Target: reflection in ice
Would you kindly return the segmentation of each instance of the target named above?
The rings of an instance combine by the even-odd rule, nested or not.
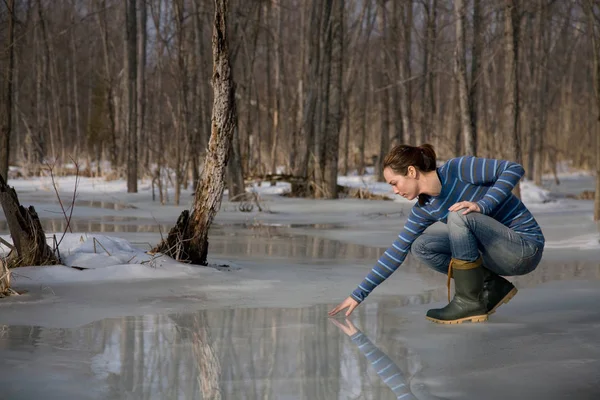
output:
[[[7,365],[20,365],[21,369],[31,371],[31,376],[13,368],[0,377],[0,385],[9,390],[7,398],[61,398],[162,399],[346,399],[362,393],[362,399],[391,399],[396,397],[387,382],[383,382],[373,369],[367,366],[369,361],[356,345],[326,317],[327,306],[301,309],[236,309],[216,311],[201,311],[191,314],[157,315],[104,320],[73,330],[10,326],[0,338],[0,355]],[[359,368],[347,368],[352,364]]]

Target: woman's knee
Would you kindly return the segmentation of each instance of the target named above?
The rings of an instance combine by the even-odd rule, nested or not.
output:
[[[410,251],[413,256],[419,259],[423,259],[428,252],[426,246],[429,241],[426,235],[422,235],[416,238],[412,244],[411,247]]]
[[[466,225],[470,214],[463,214],[464,210],[460,210],[458,211],[452,211],[448,213],[447,219],[448,225]]]

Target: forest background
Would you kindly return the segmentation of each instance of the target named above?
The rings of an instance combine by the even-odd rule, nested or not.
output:
[[[235,85],[236,126],[228,168],[229,197],[244,193],[244,180],[281,173],[309,183],[311,197],[334,198],[338,197],[337,175],[363,174],[367,165],[380,175],[379,161],[394,143],[433,143],[442,160],[462,154],[513,159],[525,166],[528,178],[540,186],[542,174],[554,172],[557,164],[564,161],[579,169],[600,169],[599,90],[600,6],[597,0],[558,1],[554,0],[310,0],[250,1],[230,0],[228,23],[230,55]],[[198,181],[211,131],[212,89],[211,39],[214,9],[213,0],[3,0],[0,4],[0,124],[0,174],[11,177],[36,175],[49,164],[57,174],[72,174],[75,160],[84,175],[127,179],[129,192],[137,192],[138,178],[153,177],[162,188],[175,187],[175,204],[180,203],[180,190]],[[595,218],[600,219],[600,191],[596,189]]]

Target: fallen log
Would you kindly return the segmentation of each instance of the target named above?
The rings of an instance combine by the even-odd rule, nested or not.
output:
[[[10,252],[6,260],[6,265],[9,269],[24,266],[52,265],[60,263],[51,247],[47,244],[45,234],[38,216],[33,206],[26,208],[20,204],[16,191],[6,183],[0,174],[0,203],[4,212],[12,239],[14,248]]]

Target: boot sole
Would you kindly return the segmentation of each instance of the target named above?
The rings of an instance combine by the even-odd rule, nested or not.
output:
[[[488,315],[495,313],[496,309],[502,305],[507,303],[516,295],[518,291],[517,288],[513,288],[502,300],[495,305],[493,309],[488,312]]]
[[[444,324],[460,324],[466,322],[470,322],[475,323],[484,322],[488,320],[488,316],[489,315],[486,314],[482,315],[474,316],[453,320],[441,320],[426,316],[426,320],[427,319],[435,323]]]

